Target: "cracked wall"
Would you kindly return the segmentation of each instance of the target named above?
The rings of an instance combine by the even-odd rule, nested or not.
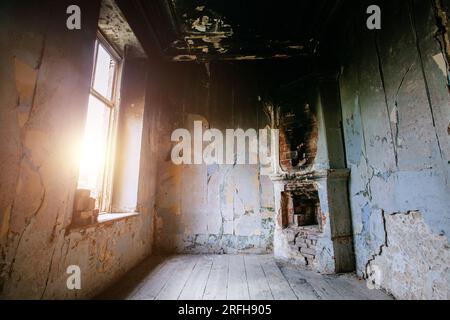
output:
[[[175,165],[171,162],[170,153],[175,143],[171,143],[170,136],[175,128],[186,128],[192,132],[194,120],[202,120],[204,130],[208,128],[217,128],[224,133],[227,128],[233,129],[264,128],[268,121],[259,102],[255,85],[239,64],[224,63],[210,64],[172,64],[165,67],[164,72],[168,75],[167,84],[162,97],[160,92],[161,104],[166,111],[159,123],[161,136],[167,137],[160,142],[159,170],[155,230],[155,250],[170,252],[215,253],[231,253],[242,252],[257,253],[270,252],[272,248],[273,216],[273,185],[268,177],[260,175],[259,165]]]
[[[140,186],[138,200],[141,214],[127,219],[108,222],[82,229],[70,229],[74,195],[78,177],[79,163],[76,152],[76,147],[83,136],[87,108],[100,1],[53,1],[36,3],[9,1],[0,3],[0,103],[0,142],[2,150],[0,154],[0,297],[5,299],[22,298],[87,298],[95,295],[136,264],[151,252],[153,202],[155,165],[147,162],[141,166],[142,182]],[[66,7],[74,3],[80,6],[83,13],[81,31],[67,31],[66,26]],[[144,118],[142,153],[152,156],[154,140],[151,130],[155,117],[147,111]],[[66,284],[67,277],[66,268],[73,263],[81,268],[81,290],[68,290]],[[124,103],[130,102],[129,95],[125,95]],[[54,11],[62,14],[50,16]]]
[[[442,0],[434,0],[433,5],[436,18],[436,22],[437,28],[435,35],[436,40],[438,41],[442,52],[445,58],[445,63],[443,63],[442,68],[446,70],[447,74],[448,82],[448,87],[450,91],[450,5]]]
[[[417,211],[389,214],[384,216],[384,225],[385,241],[380,247],[380,251],[369,260],[366,267],[369,279],[373,286],[383,288],[397,297],[404,299],[439,299],[448,300],[450,296],[449,286],[450,276],[449,270],[450,252],[450,247],[446,236],[433,233],[425,222],[421,213]]]
[[[347,164],[351,169],[350,192],[357,270],[360,275],[376,279],[377,283],[398,298],[447,298],[450,289],[449,276],[448,241],[450,234],[450,136],[448,130],[450,122],[450,98],[447,86],[445,64],[442,49],[435,36],[438,30],[435,13],[431,1],[406,1],[380,2],[383,14],[383,23],[381,31],[371,31],[364,29],[365,23],[359,16],[348,20],[346,27],[356,31],[353,36],[344,35],[341,39],[341,59],[343,67],[340,82]],[[421,212],[407,215],[397,215],[398,212]],[[387,240],[388,247],[383,248]]]

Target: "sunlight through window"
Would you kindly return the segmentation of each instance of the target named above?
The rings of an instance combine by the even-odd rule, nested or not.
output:
[[[80,168],[78,184],[78,189],[89,189],[92,197],[96,199],[97,207],[101,207],[101,201],[105,183],[105,179],[111,143],[111,136],[112,114],[114,107],[114,94],[117,69],[117,61],[98,40],[97,42],[93,78],[89,100],[83,143],[82,143]]]

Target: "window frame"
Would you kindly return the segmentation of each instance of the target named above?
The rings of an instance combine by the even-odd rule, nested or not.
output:
[[[106,39],[98,29],[95,45],[93,65],[90,86],[90,95],[97,99],[110,109],[109,118],[109,125],[107,135],[107,143],[105,155],[105,161],[101,176],[101,184],[98,199],[98,207],[100,214],[111,213],[113,176],[117,136],[119,105],[120,107],[120,89],[122,72],[123,58]],[[99,45],[109,54],[116,64],[113,76],[112,85],[111,98],[110,100],[94,89],[94,84],[98,59]]]

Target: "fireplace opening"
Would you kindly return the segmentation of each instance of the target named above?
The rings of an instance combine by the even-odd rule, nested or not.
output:
[[[294,218],[294,224],[297,226],[309,226],[318,225],[318,213],[320,209],[318,199],[306,199],[301,196],[293,194]]]
[[[295,186],[295,190],[289,190],[282,192],[282,225],[284,228],[291,227],[296,227],[315,226],[320,227],[320,203],[318,193],[314,185],[310,184],[301,185]]]

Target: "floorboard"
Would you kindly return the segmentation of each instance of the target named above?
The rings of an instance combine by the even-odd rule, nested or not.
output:
[[[155,300],[176,300],[178,299],[197,263],[199,258],[195,256],[187,255],[180,258],[177,262],[175,267],[170,274],[170,278],[157,296]]]
[[[281,269],[281,271],[286,278],[298,299],[301,300],[322,300],[323,298],[307,280],[302,275],[298,273],[296,269],[283,266]]]
[[[306,272],[302,270],[297,270],[298,274],[309,283],[320,296],[324,300],[342,300],[346,297],[336,291],[333,285],[332,285],[326,280],[325,276],[316,273],[310,272]]]
[[[198,260],[183,289],[179,297],[180,300],[201,300],[203,297],[206,285],[210,274],[213,261],[213,256],[208,256],[199,256]]]
[[[278,266],[276,264],[274,260],[271,256],[263,255],[258,256],[259,261],[266,278],[272,294],[275,300],[296,300],[297,298],[293,290]]]
[[[344,299],[355,300],[376,300],[393,299],[381,290],[372,290],[368,289],[364,280],[358,279],[354,274],[334,275],[322,275],[315,272],[285,263],[277,263],[271,255],[175,255],[166,257],[151,257],[129,272],[121,279],[96,298],[101,299],[129,299],[138,300],[142,299],[173,300],[235,300],[239,301],[251,299],[255,300],[340,300]]]
[[[230,255],[229,260],[228,279],[227,300],[249,300],[249,291],[243,255]]]
[[[244,255],[244,262],[246,270],[248,286],[249,291],[250,299],[255,300],[272,300],[274,299],[266,277],[264,272],[260,264],[258,256],[254,255]]]
[[[228,279],[229,255],[215,255],[214,258],[210,274],[208,279],[203,297],[204,300],[226,300],[227,295],[228,283]]]

